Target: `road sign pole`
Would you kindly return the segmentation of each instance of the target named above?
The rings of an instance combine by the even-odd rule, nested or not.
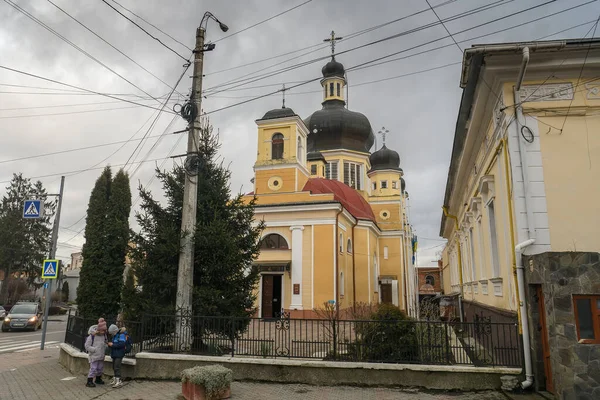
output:
[[[55,259],[57,248],[58,233],[60,220],[64,186],[65,177],[62,175],[61,180],[60,189],[58,197],[58,205],[53,227],[50,252],[49,259]],[[47,323],[51,299],[53,283],[53,279],[48,279],[48,286],[46,290],[46,300],[43,320],[43,324],[40,349],[44,350],[47,327]],[[59,269],[59,264],[57,263],[55,268]]]

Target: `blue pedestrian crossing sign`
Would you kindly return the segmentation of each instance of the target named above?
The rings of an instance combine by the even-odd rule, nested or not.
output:
[[[58,274],[58,264],[59,266],[58,260],[44,260],[43,264],[42,273],[42,279],[56,279]]]
[[[23,213],[23,218],[28,219],[33,219],[40,218],[43,214],[43,204],[41,200],[31,199],[33,200],[25,200],[24,204]]]

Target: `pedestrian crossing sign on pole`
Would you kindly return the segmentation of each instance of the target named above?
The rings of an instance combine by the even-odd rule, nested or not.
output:
[[[44,260],[42,271],[42,279],[56,279],[58,275],[58,260]]]
[[[40,218],[43,214],[43,202],[38,199],[33,199],[31,200],[25,200],[24,203],[23,214],[23,218],[28,219],[35,219]]]

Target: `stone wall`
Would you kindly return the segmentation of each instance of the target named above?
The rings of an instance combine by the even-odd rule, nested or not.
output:
[[[546,327],[548,334],[554,392],[558,398],[568,400],[585,400],[600,399],[600,345],[578,343],[572,294],[600,294],[600,253],[564,252],[549,252],[524,258],[528,306],[528,316],[530,323],[531,349],[537,388],[545,385],[541,330],[536,291],[536,285],[540,285],[543,291],[546,322]]]

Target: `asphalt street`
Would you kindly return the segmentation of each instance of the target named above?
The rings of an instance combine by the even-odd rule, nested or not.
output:
[[[34,332],[30,331],[18,331],[0,332],[0,354],[29,351],[35,349],[40,349],[42,330],[40,329]],[[47,328],[45,346],[50,348],[53,347],[58,347],[59,343],[64,341],[66,325],[66,316],[56,316],[49,319],[47,324]]]

